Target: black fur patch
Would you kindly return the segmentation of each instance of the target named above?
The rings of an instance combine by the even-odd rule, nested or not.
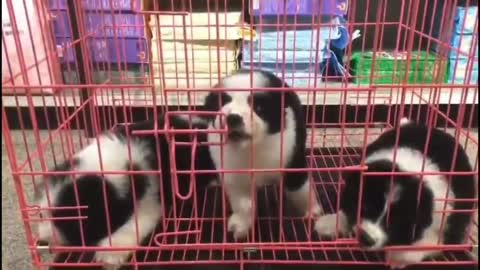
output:
[[[82,229],[85,245],[95,245],[108,234],[107,215],[110,223],[110,232],[113,233],[130,218],[133,213],[133,202],[132,187],[130,181],[127,182],[128,186],[128,191],[124,196],[120,196],[110,182],[106,181],[99,175],[85,175],[63,186],[56,199],[55,205],[60,207],[73,206],[87,206],[87,209],[57,209],[52,212],[52,217],[57,218],[62,218],[53,222],[68,242],[68,245],[82,245]],[[135,187],[137,201],[143,197],[148,186],[148,181],[146,175],[132,175],[132,180]],[[78,199],[76,195],[75,188],[78,192]],[[79,216],[87,217],[81,220]]]
[[[161,169],[161,189],[158,193],[164,196],[161,198],[167,213],[175,198],[173,195],[175,191],[172,184],[171,169],[170,152],[169,145],[171,141],[164,133],[156,133],[151,135],[139,136],[140,139],[146,141],[150,146],[154,154],[150,160],[152,168]],[[192,146],[194,144],[182,145],[175,144],[175,166],[177,170],[190,170],[192,159],[195,161],[195,171],[215,170],[215,167],[206,144],[208,135],[204,132],[199,132],[195,135],[178,133],[172,136],[177,143],[192,143],[195,136],[197,140],[196,156],[192,158],[193,151]],[[180,130],[185,129],[192,129],[205,130],[208,125],[201,123],[192,123],[177,116],[171,116],[169,120],[170,125],[170,129]],[[132,124],[122,127],[119,133],[126,137],[127,132],[146,130],[154,130],[155,122],[150,120]],[[194,173],[196,183],[199,190],[217,176],[211,173]],[[181,194],[186,195],[190,187],[190,176],[186,174],[178,174],[179,190]],[[165,126],[165,122],[164,115],[160,115],[156,124],[158,129],[163,130]]]
[[[389,224],[382,224],[386,230],[389,240],[388,245],[407,245],[419,239],[423,230],[432,223],[433,213],[433,193],[424,185],[418,202],[417,198],[420,182],[416,176],[400,176],[396,175],[393,182],[400,188],[401,192],[398,200],[391,205]],[[449,171],[453,163],[453,171],[459,172],[472,171],[467,155],[461,146],[457,144],[453,137],[444,132],[437,129],[431,129],[430,142],[426,155],[444,172]],[[390,188],[390,176],[375,176],[369,175],[364,177],[362,204],[362,215],[373,220],[379,216],[386,202],[385,197]],[[360,186],[360,173],[353,173],[345,177],[346,185],[341,195],[341,207],[346,214],[350,227],[356,224],[358,201]],[[428,136],[428,128],[412,123],[400,126],[400,137],[398,147],[404,147],[423,152]],[[463,213],[453,213],[447,218],[444,235],[444,244],[459,244],[463,242],[466,229],[471,220],[471,214]],[[475,197],[474,176],[457,176],[452,176],[451,188],[456,198],[471,199]],[[367,147],[366,157],[382,149],[390,149],[395,146],[396,132],[395,128],[385,132]],[[387,160],[368,163],[368,172],[385,172],[398,171],[400,169]],[[455,202],[453,209],[473,209],[474,202]],[[452,162],[456,146],[458,149],[457,162]],[[412,233],[415,226],[415,234]]]
[[[438,129],[431,129],[430,140],[426,154],[439,168],[441,172],[449,172],[452,167],[454,172],[472,172],[472,168],[465,150],[456,142],[454,137]],[[407,147],[419,151],[423,153],[426,145],[429,130],[426,126],[410,123],[400,127],[399,147]],[[444,243],[449,244],[458,244],[462,243],[465,235],[465,231],[471,221],[472,214],[455,212],[450,215],[446,221],[448,225],[444,237]],[[475,189],[475,181],[473,175],[455,175],[451,177],[451,189],[457,199],[470,199],[475,198],[476,194]],[[374,142],[367,148],[367,155],[376,151],[381,148],[395,145],[395,137],[396,135],[395,128],[384,133]],[[453,203],[453,210],[464,210],[473,209],[475,206],[474,202],[457,202]],[[455,161],[453,159],[457,148],[457,156]]]
[[[132,216],[134,207],[134,196],[137,201],[144,197],[150,187],[150,181],[147,175],[139,174],[125,175],[126,194],[121,196],[109,181],[105,181],[101,175],[84,175],[73,181],[63,184],[60,191],[55,199],[54,204],[58,208],[52,212],[52,217],[61,219],[55,220],[54,224],[66,239],[67,245],[76,246],[82,246],[81,228],[82,229],[86,245],[95,245],[102,239],[108,236],[107,216],[111,225],[110,230],[112,234]],[[165,202],[165,207],[168,212],[175,198],[172,184],[170,156],[169,140],[165,134],[155,132],[148,135],[133,135],[132,130],[152,130],[157,126],[159,130],[164,128],[165,120],[163,115],[160,115],[157,124],[153,121],[145,121],[117,127],[112,134],[123,140],[140,140],[148,145],[151,153],[147,157],[149,170],[158,170],[162,185],[158,191],[159,199]],[[201,144],[207,141],[206,134],[199,133],[198,135],[182,134],[174,135],[176,142],[191,142],[194,135],[200,144],[196,150],[197,156],[193,158],[196,170],[213,170],[214,166],[209,154],[207,146]],[[176,145],[176,164],[177,170],[191,170],[192,150],[192,145]],[[178,129],[188,129],[192,128],[205,129],[207,125],[197,124],[191,124],[178,116],[170,119],[171,128]],[[190,186],[190,181],[195,181],[188,175],[178,175],[179,192],[185,195]],[[215,175],[209,174],[196,174],[197,188],[201,190],[202,185],[207,185]],[[126,171],[140,171],[141,167],[133,163],[131,168],[128,162],[125,166]],[[56,170],[67,171],[71,169],[69,162],[55,168]],[[57,209],[63,207],[80,205],[88,207],[85,209]],[[78,204],[77,201],[75,188],[78,192]],[[56,181],[67,178],[63,176]],[[132,192],[135,188],[135,197]],[[160,194],[165,195],[161,199]],[[79,216],[85,217],[80,220]]]

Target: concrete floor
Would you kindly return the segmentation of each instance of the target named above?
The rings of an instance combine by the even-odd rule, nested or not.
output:
[[[22,222],[20,216],[17,197],[14,182],[12,178],[9,161],[6,152],[3,137],[2,135],[2,269],[32,269],[31,258],[28,251]]]
[[[5,145],[4,137],[2,135],[2,240],[2,269],[23,270],[32,269],[31,257],[27,248],[24,229],[20,214],[16,188],[20,187],[23,189],[23,193],[28,195],[27,199],[31,199],[32,189],[31,179],[22,178],[21,185],[15,185],[15,181],[13,181]],[[17,156],[16,160],[19,162],[25,161],[27,156],[25,145],[31,150],[36,148],[33,132],[27,130],[25,139],[21,132],[15,131],[11,135],[12,142]],[[53,150],[49,148],[44,158],[47,162],[47,166],[51,166],[52,156],[52,150],[56,156],[67,150],[59,146],[71,145],[74,149],[78,150],[78,139],[82,134],[74,131],[74,136],[63,136],[63,138],[72,138],[69,141],[56,138],[53,144]],[[358,146],[361,141],[361,130],[356,129],[349,134],[359,134],[346,142],[349,146]],[[467,151],[473,160],[478,154],[478,148],[471,144]],[[33,168],[38,171],[41,167],[39,162],[33,162]],[[48,137],[48,132],[41,132],[39,136],[43,139]],[[478,142],[478,134],[475,130],[472,134]],[[315,135],[316,144],[320,143]],[[478,232],[475,232],[476,237],[478,240]],[[334,134],[339,132],[327,132]],[[333,141],[326,139],[330,142]],[[329,138],[335,138],[334,136]]]

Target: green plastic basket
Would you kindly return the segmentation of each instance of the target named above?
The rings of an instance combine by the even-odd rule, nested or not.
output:
[[[375,62],[372,72],[373,52],[357,52],[352,55],[350,65],[356,77],[356,82],[360,84],[400,84],[405,82],[405,76],[407,64],[407,53],[402,53],[380,52],[376,54]],[[447,82],[447,60],[434,54],[421,51],[423,52],[413,52],[411,55],[411,63],[408,70],[407,83],[412,84]],[[444,69],[439,77],[437,69]],[[373,78],[371,83],[370,77],[373,72]]]

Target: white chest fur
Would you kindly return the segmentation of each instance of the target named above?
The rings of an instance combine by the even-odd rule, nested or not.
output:
[[[254,180],[257,187],[274,183],[281,179],[280,169],[287,167],[292,157],[295,146],[295,125],[293,113],[289,108],[285,116],[285,128],[283,132],[266,136],[261,142],[252,145],[251,143],[237,144],[221,144],[222,140],[222,135],[215,133],[209,133],[209,142],[215,142],[215,145],[210,146],[209,150],[217,169],[234,170],[240,170],[243,172],[229,173],[225,173],[224,181],[236,181],[233,183],[225,183],[228,184],[246,186],[250,187]],[[267,169],[276,171],[249,173],[249,169]]]
[[[252,224],[252,212],[253,206],[251,195],[253,182],[258,187],[279,182],[282,178],[281,169],[288,167],[295,150],[296,135],[294,115],[292,109],[287,109],[285,116],[285,128],[283,132],[267,135],[253,144],[249,142],[237,144],[224,143],[223,136],[217,133],[209,133],[209,143],[216,143],[210,146],[209,150],[217,169],[232,170],[238,170],[239,172],[224,173],[222,183],[224,184],[227,197],[233,212],[228,221],[228,231],[233,232],[233,236],[237,239],[246,237]],[[310,213],[309,196],[309,183],[307,180],[298,191],[290,192],[294,204],[305,213]],[[320,213],[321,209],[316,200],[312,200],[313,212]],[[270,170],[266,172],[257,172],[253,173],[250,169],[266,169]]]

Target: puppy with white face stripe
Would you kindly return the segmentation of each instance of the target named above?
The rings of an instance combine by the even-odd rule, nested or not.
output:
[[[85,246],[105,248],[94,252],[93,260],[104,264],[106,269],[118,269],[129,260],[137,247],[150,237],[161,220],[164,212],[170,213],[175,198],[174,189],[185,195],[190,189],[190,176],[177,174],[178,187],[174,188],[174,179],[170,169],[175,166],[179,170],[191,169],[193,164],[196,170],[213,170],[214,166],[206,145],[199,145],[196,149],[196,156],[192,158],[193,135],[184,133],[177,133],[172,136],[154,132],[155,128],[162,130],[166,123],[165,115],[159,115],[156,120],[149,120],[122,125],[100,135],[73,156],[71,162],[67,161],[53,168],[57,174],[44,178],[36,191],[36,203],[40,208],[39,218],[42,220],[35,225],[36,236],[39,241],[68,246]],[[207,129],[206,123],[197,119],[190,121],[188,117],[172,116],[168,120],[170,130]],[[202,174],[195,177],[197,190],[201,191],[216,175]],[[206,134],[200,132],[196,137],[198,143],[207,142]],[[56,259],[56,263],[65,263],[65,254],[59,254]],[[134,134],[134,131],[151,131],[147,134]],[[175,159],[170,159],[172,149],[175,149]],[[123,250],[110,250],[112,248],[122,248]],[[115,174],[101,172],[116,172]]]
[[[219,129],[226,125],[228,131],[226,135],[217,133],[209,133],[208,138],[209,142],[215,143],[210,146],[210,152],[217,169],[234,170],[261,169],[279,169],[283,168],[306,169],[305,143],[306,139],[306,130],[304,117],[299,97],[283,82],[273,74],[262,71],[241,71],[222,79],[219,83],[216,90],[210,92],[205,101],[205,109],[209,111],[217,111],[223,114],[210,119],[210,129]],[[254,180],[257,187],[273,183],[277,183],[282,179],[288,197],[297,209],[304,215],[320,215],[322,211],[308,179],[306,171],[281,173],[277,172],[237,173],[224,173],[223,181],[228,199],[233,212],[228,221],[228,229],[236,239],[242,239],[246,237],[252,224],[252,211],[251,186]],[[259,90],[259,88],[285,88],[278,91]],[[253,90],[249,91],[251,79],[253,83]]]
[[[154,229],[161,216],[161,207],[158,195],[159,185],[158,177],[154,175],[135,174],[130,176],[125,173],[109,174],[102,175],[101,171],[141,171],[154,169],[152,160],[155,151],[147,141],[133,136],[129,143],[123,134],[112,132],[107,132],[92,140],[90,144],[74,155],[71,162],[67,161],[53,169],[60,174],[46,178],[36,192],[36,201],[41,209],[40,218],[44,219],[36,226],[37,237],[40,241],[68,246],[93,246],[105,248],[111,247],[133,247],[137,245]],[[131,251],[95,251],[95,261],[107,263],[109,269],[116,269],[130,257]],[[68,175],[73,171],[78,172],[74,175]]]
[[[404,118],[400,122],[398,148],[395,143],[397,134],[395,129],[388,130],[368,146],[366,152],[366,164],[368,168],[362,179],[361,173],[353,173],[344,177],[345,185],[340,198],[340,209],[338,213],[326,215],[318,219],[315,225],[316,231],[321,235],[334,236],[338,224],[339,234],[356,233],[361,246],[369,250],[377,250],[389,246],[431,247],[441,244],[462,244],[465,240],[465,235],[473,214],[475,193],[475,182],[473,174],[452,175],[451,182],[446,175],[434,174],[419,175],[420,173],[459,172],[472,172],[472,168],[465,152],[452,136],[440,130],[418,125]],[[435,256],[440,250],[416,249],[418,250],[387,250],[386,259],[393,268],[402,268]],[[360,203],[360,220],[357,219],[360,191],[362,195]],[[402,173],[394,176],[392,182],[391,171]],[[428,148],[424,151],[429,138]],[[453,159],[457,150],[456,159]],[[463,199],[454,201],[451,199]]]

